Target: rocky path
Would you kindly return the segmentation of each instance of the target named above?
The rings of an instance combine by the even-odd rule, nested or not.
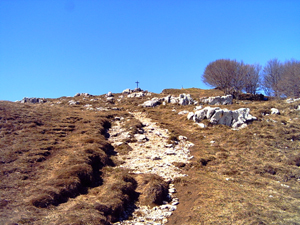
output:
[[[151,121],[144,113],[139,112],[135,112],[131,114],[144,125],[143,130],[140,130],[139,134],[135,134],[136,142],[129,144],[132,149],[126,156],[122,155],[118,156],[126,162],[119,167],[130,169],[137,174],[146,173],[157,174],[170,183],[169,192],[170,202],[166,202],[162,205],[151,208],[147,206],[137,206],[132,216],[132,220],[124,220],[115,224],[165,224],[168,218],[177,207],[175,206],[179,204],[179,199],[172,196],[176,191],[174,184],[171,182],[177,177],[187,176],[177,167],[173,165],[174,162],[181,163],[188,163],[192,157],[190,154],[189,148],[194,145],[183,136],[178,136],[178,142],[172,144],[168,144],[169,134],[168,130],[160,128],[156,123]],[[109,139],[113,145],[119,145],[130,133],[121,127],[124,122],[125,118],[121,118],[117,120],[109,131],[110,135]]]

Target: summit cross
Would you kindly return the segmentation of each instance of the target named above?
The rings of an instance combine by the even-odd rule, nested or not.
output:
[[[138,84],[137,85],[137,89],[138,87],[139,82],[138,81],[134,83]]]

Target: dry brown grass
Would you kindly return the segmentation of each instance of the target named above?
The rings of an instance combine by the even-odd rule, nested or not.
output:
[[[143,108],[138,106],[150,97],[126,99],[106,103],[104,96],[80,97],[75,98],[63,97],[59,99],[49,99],[49,103],[38,105],[0,102],[0,161],[1,165],[0,202],[0,223],[37,224],[106,224],[117,220],[127,206],[135,201],[151,205],[160,204],[168,185],[156,176],[133,176],[127,171],[113,168],[118,164],[114,156],[116,150],[125,155],[130,149],[126,142],[134,141],[129,139],[115,149],[105,140],[106,130],[116,116],[131,119],[125,125],[127,130],[131,130],[131,137],[143,128],[141,123],[133,118],[127,111],[143,111],[161,126],[171,131],[170,143],[180,135],[187,136],[195,145],[191,150],[194,158],[190,164],[185,165],[177,164],[188,176],[174,180],[177,190],[176,194],[180,201],[178,208],[169,219],[170,224],[298,224],[300,220],[300,181],[300,134],[300,112],[295,110],[299,103],[288,104],[279,100],[265,101],[235,100],[233,105],[219,107],[233,109],[247,107],[251,109],[250,114],[259,118],[243,130],[235,131],[223,125],[211,126],[208,121],[204,121],[209,127],[202,129],[177,113],[183,110],[193,111],[194,106],[162,105],[152,108]],[[176,96],[180,93],[190,93],[195,100],[201,97],[224,95],[218,90],[204,90],[194,88],[182,90],[167,89],[161,94],[155,94],[151,97],[172,94]],[[120,108],[106,112],[89,111],[84,108],[87,103],[93,107]],[[281,115],[267,115],[272,107],[280,109]],[[80,101],[79,105],[69,106],[68,101],[72,99]],[[51,105],[59,101],[63,103]],[[115,94],[116,99],[121,94]]]

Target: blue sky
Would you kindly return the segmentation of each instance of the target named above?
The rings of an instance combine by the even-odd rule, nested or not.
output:
[[[202,83],[201,77],[207,64],[220,58],[243,60],[246,64],[259,63],[263,65],[270,59],[277,58],[282,61],[294,58],[300,61],[300,0],[293,0],[201,0],[54,0],[0,0],[0,100],[18,101],[24,97],[38,97],[55,98],[63,96],[72,96],[79,92],[85,92],[96,95],[104,94],[110,91],[117,94],[127,88],[135,88],[137,79],[142,89],[157,93],[166,88],[210,88]]]

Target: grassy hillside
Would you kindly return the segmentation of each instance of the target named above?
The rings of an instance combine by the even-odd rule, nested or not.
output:
[[[75,97],[64,97],[57,99],[50,99],[44,104],[17,103],[1,101],[0,106],[0,224],[109,224],[117,221],[128,206],[137,203],[147,204],[141,191],[143,185],[150,183],[154,189],[163,181],[158,177],[146,175],[136,175],[117,167],[121,163],[116,156],[117,152],[124,155],[131,149],[125,144],[115,148],[107,141],[107,131],[116,117],[124,117],[128,121],[125,125],[132,136],[142,127],[141,123],[135,120],[129,112],[138,111],[147,113],[148,117],[170,131],[172,137],[183,135],[196,145],[190,151],[194,157],[188,165],[177,165],[189,176],[181,178],[176,178],[174,182],[180,203],[172,216],[168,218],[168,224],[298,224],[300,220],[300,131],[299,111],[295,110],[300,103],[286,103],[282,100],[262,101],[239,100],[228,106],[220,106],[221,108],[236,109],[244,107],[250,108],[250,114],[259,118],[244,129],[237,131],[222,125],[212,125],[206,120],[207,128],[200,128],[192,121],[187,120],[185,115],[177,115],[182,110],[193,111],[195,105],[183,106],[170,104],[158,106],[154,108],[143,108],[138,105],[153,97],[163,97],[170,94],[189,93],[196,100],[202,97],[221,95],[220,90],[204,90],[194,88],[190,89],[166,89],[160,94],[138,98],[119,98],[120,94],[114,94],[114,100],[106,101],[105,96]],[[280,115],[268,115],[273,107],[280,109]],[[77,105],[68,105],[70,100],[78,101]],[[92,110],[101,107],[105,110]],[[125,142],[134,141],[131,137]]]

